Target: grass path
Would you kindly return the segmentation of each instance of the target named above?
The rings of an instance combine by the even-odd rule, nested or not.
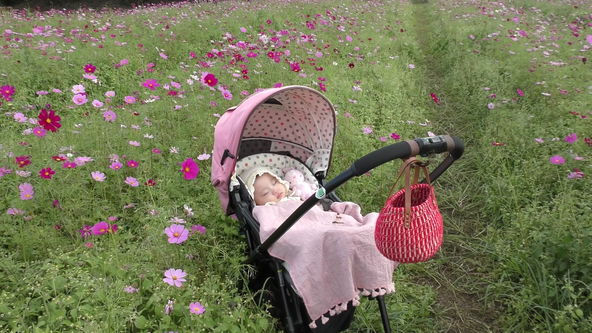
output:
[[[471,160],[474,158],[470,151],[472,137],[470,120],[462,115],[469,112],[461,101],[448,97],[445,102],[433,107],[432,120],[438,132],[459,136],[465,141],[467,149],[463,158],[455,163],[450,172],[441,178],[438,185],[438,190],[442,199],[440,205],[446,221],[446,232],[441,257],[424,267],[425,283],[433,286],[438,296],[436,310],[441,311],[439,327],[448,332],[478,332],[497,331],[495,322],[498,316],[496,309],[484,302],[488,267],[492,266],[491,259],[484,258],[483,253],[488,253],[481,236],[484,231],[479,214],[479,203],[471,199],[471,194],[479,191],[479,184],[470,180],[473,172]],[[425,73],[425,85],[430,90],[425,93],[436,92],[446,96],[446,87],[442,79],[444,74],[443,65],[438,53],[446,48],[447,39],[437,37],[445,32],[445,22],[433,12],[437,9],[432,3],[418,1],[412,5],[413,30],[421,52],[417,63],[424,68],[430,68]]]

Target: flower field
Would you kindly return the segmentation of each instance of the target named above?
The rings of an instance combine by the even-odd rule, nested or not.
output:
[[[393,278],[398,291],[386,298],[393,330],[407,332],[592,332],[592,181],[592,63],[592,4],[587,0],[445,1],[231,1],[211,3],[194,2],[141,6],[130,9],[92,9],[36,11],[3,9],[0,13],[0,217],[0,332],[276,332],[280,324],[258,302],[262,295],[243,290],[251,270],[244,264],[246,244],[235,220],[224,215],[209,177],[214,125],[224,111],[260,89],[300,84],[319,90],[335,105],[338,126],[330,175],[334,176],[366,153],[395,142],[437,134],[452,134],[465,140],[466,152],[435,185],[446,226],[443,249],[428,263],[400,265]],[[342,199],[359,203],[367,213],[381,209],[399,164],[394,162],[352,180],[336,191]],[[350,332],[381,332],[381,321],[375,302],[361,300]]]

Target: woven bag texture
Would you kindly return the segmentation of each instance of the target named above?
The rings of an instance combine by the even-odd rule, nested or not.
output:
[[[408,227],[405,226],[405,192],[404,188],[389,197],[379,214],[376,224],[375,233],[375,241],[379,252],[389,259],[402,263],[413,263],[426,261],[435,255],[441,246],[443,237],[443,219],[438,207],[433,187],[428,184],[416,184],[411,186],[411,213]]]

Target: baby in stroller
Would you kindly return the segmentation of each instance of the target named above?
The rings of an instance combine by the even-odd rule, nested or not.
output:
[[[317,205],[308,211],[282,238],[269,249],[270,254],[284,261],[286,266],[312,320],[311,327],[315,326],[314,321],[319,318],[323,324],[332,316],[346,310],[348,305],[358,306],[360,296],[378,296],[394,291],[392,275],[397,263],[387,259],[380,254],[374,243],[374,231],[377,213],[372,213],[362,216],[360,206],[352,202],[333,202],[326,211],[321,205]],[[241,176],[256,205],[253,209],[253,215],[261,224],[260,235],[263,242],[302,202],[301,197],[293,196],[287,182],[270,169],[265,167],[253,167],[242,172]]]

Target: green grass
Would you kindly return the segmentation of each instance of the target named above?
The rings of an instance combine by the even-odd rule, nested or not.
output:
[[[19,19],[2,12],[0,31],[13,30],[0,51],[0,84],[17,88],[12,102],[2,100],[0,124],[0,166],[13,171],[0,179],[0,331],[29,332],[127,332],[162,331],[276,332],[278,323],[256,302],[257,296],[239,289],[248,269],[242,263],[246,246],[235,221],[223,214],[209,180],[210,160],[198,161],[201,171],[197,178],[186,182],[179,171],[181,161],[211,152],[216,116],[245,97],[239,92],[271,87],[276,83],[305,85],[318,89],[318,77],[326,78],[326,97],[336,106],[338,127],[330,176],[336,175],[362,155],[394,142],[388,135],[398,132],[403,140],[426,136],[428,131],[456,135],[466,141],[466,154],[436,184],[440,207],[445,215],[446,233],[443,248],[431,262],[400,266],[393,277],[398,291],[387,298],[393,329],[406,332],[461,331],[529,331],[580,332],[592,330],[591,278],[592,206],[589,202],[591,147],[583,141],[590,133],[590,64],[582,62],[590,5],[585,2],[508,1],[504,7],[489,2],[403,1],[224,2],[122,10],[82,11]],[[259,57],[233,63],[230,57],[207,59],[207,51],[228,49],[227,32],[237,41],[261,44],[259,35],[285,30],[281,37],[291,54],[281,59],[304,61],[302,75],[290,71],[287,62],[276,63],[267,57],[268,48],[255,50]],[[336,191],[342,199],[358,202],[366,212],[380,210],[399,164],[390,163],[348,183]],[[35,126],[14,121],[17,111],[34,120],[47,103],[62,117],[60,130],[40,138],[22,132]],[[365,300],[357,310],[350,332],[381,332],[381,322],[375,302]],[[187,226],[201,224],[208,229],[204,235],[195,234],[182,244],[169,244],[163,231],[174,217],[187,219]],[[118,232],[82,240],[78,229],[117,216]],[[199,84],[201,72],[212,72],[234,95],[231,101]],[[68,171],[51,158],[61,153],[94,158],[92,162]],[[180,82],[183,93],[172,97],[161,87],[151,92],[141,84],[150,77],[161,83]],[[187,281],[180,289],[163,283],[163,272],[171,267],[187,271]],[[109,169],[111,154],[141,162],[138,168]],[[90,102],[81,106],[73,105],[71,87],[83,83]],[[34,200],[20,200],[18,185],[27,182],[35,186]],[[82,78],[83,66],[92,62],[100,84]],[[26,36],[35,25],[49,27],[48,36]],[[202,316],[189,313],[190,302],[200,302],[207,310]],[[39,178],[38,171],[49,166],[57,172],[51,180]],[[108,107],[118,114],[115,123],[104,122],[102,114]],[[14,157],[31,155],[31,165],[18,169]],[[521,28],[529,34],[511,42],[508,31]],[[98,183],[89,176],[92,171],[104,171],[107,180]],[[548,163],[552,155],[562,155],[567,161],[562,166]],[[129,95],[148,102],[125,105],[122,98]],[[582,179],[566,178],[576,167],[586,174]],[[137,178],[141,186],[132,188],[123,182],[129,176]],[[567,26],[575,20],[580,30],[577,38]],[[579,139],[571,145],[562,139],[573,132]],[[240,64],[247,65],[249,80],[240,77]],[[168,315],[163,312],[168,301],[174,299],[174,310]],[[14,216],[6,214],[7,208],[18,208],[25,213]],[[89,105],[94,98],[106,103],[101,109]],[[300,42],[303,34],[314,35],[315,42]],[[106,102],[105,91],[117,92],[111,102]],[[195,216],[185,215],[184,204],[192,208]],[[428,95],[433,92],[441,99],[436,105]],[[305,21],[316,21],[315,30],[308,29]],[[16,170],[32,172],[28,178],[16,174]],[[139,289],[134,293],[125,293],[126,285]],[[116,68],[121,59],[128,59],[130,64]],[[155,64],[153,73],[146,70],[149,63]],[[152,178],[156,186],[143,185]],[[553,67],[549,61],[566,63]],[[479,13],[484,6],[490,16]],[[200,61],[211,61],[206,69]]]

